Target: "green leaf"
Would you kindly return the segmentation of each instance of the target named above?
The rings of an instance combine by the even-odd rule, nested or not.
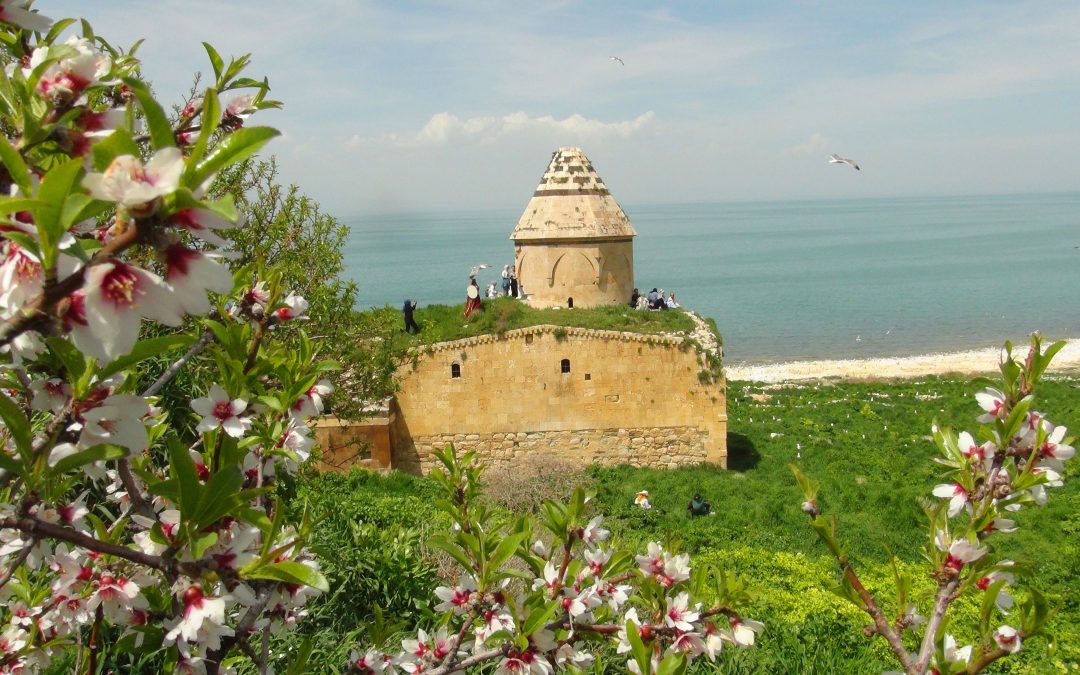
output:
[[[245,127],[237,130],[223,139],[206,158],[192,170],[189,164],[187,184],[193,188],[199,185],[222,168],[247,158],[256,152],[271,139],[280,134],[276,129],[268,127]]]
[[[207,42],[202,42],[203,45],[207,53],[214,71],[216,81],[220,81],[221,76],[224,66],[223,60],[215,48]]]
[[[69,230],[73,225],[97,216],[115,206],[108,202],[94,199],[88,195],[81,193],[71,193],[65,200],[61,210],[60,223],[64,231]]]
[[[0,158],[12,179],[20,188],[24,196],[29,196],[32,192],[32,185],[29,171],[21,155],[8,141],[4,135],[0,134]]]
[[[77,180],[83,168],[83,159],[73,158],[56,166],[45,175],[41,182],[37,197],[46,204],[35,211],[35,222],[39,236],[43,267],[49,269],[54,266],[57,253],[57,243],[66,230],[63,225],[60,217],[63,206],[67,198],[78,185]]]
[[[175,139],[172,128],[164,111],[155,99],[145,83],[135,78],[126,77],[122,80],[134,94],[138,100],[144,114],[151,139],[152,146],[156,150],[169,147],[175,147]]]
[[[197,528],[202,528],[215,522],[228,513],[231,507],[235,505],[235,499],[244,482],[244,475],[237,467],[230,467],[218,471],[213,474],[206,486],[206,497],[203,501],[198,512],[192,515],[193,524]],[[246,503],[248,498],[244,497],[242,503]]]
[[[687,670],[687,663],[684,654],[670,654],[661,661],[657,670],[657,675],[682,675]]]
[[[26,473],[23,465],[3,452],[0,452],[0,468],[8,472],[16,475],[25,477]]]
[[[309,664],[310,657],[313,647],[313,643],[310,637],[305,637],[297,649],[293,658],[286,671],[286,675],[301,675],[310,671]]]
[[[260,567],[246,574],[250,578],[275,580],[291,584],[299,584],[315,588],[324,592],[329,592],[328,583],[323,575],[311,568],[300,563],[289,561],[285,561]]]
[[[119,156],[128,155],[135,157],[140,157],[140,148],[126,128],[120,126],[103,139],[93,144],[92,148],[93,158],[93,164],[96,171],[101,172],[107,169],[114,159]]]
[[[627,638],[631,646],[631,651],[633,656],[639,667],[639,672],[644,673],[651,672],[651,667],[649,650],[644,644],[640,636],[638,625],[632,620],[625,622],[625,630]]]
[[[175,334],[139,341],[128,355],[119,358],[106,365],[98,374],[100,379],[104,379],[114,374],[127,369],[147,359],[167,352],[189,347],[196,341],[196,337],[186,334]]]
[[[215,544],[218,540],[218,536],[216,532],[208,532],[196,536],[192,544],[192,556],[196,559],[202,558],[206,550]]]
[[[489,571],[495,571],[511,557],[512,557],[526,536],[525,533],[518,533],[504,539],[499,545],[488,560],[487,565]]]
[[[427,543],[448,553],[467,570],[473,568],[473,562],[464,551],[457,543],[452,541],[444,535],[440,534],[432,535],[428,540]]]
[[[532,610],[522,626],[522,635],[530,636],[545,626],[554,616],[561,603],[557,601],[552,601],[547,603],[541,608],[535,608]]]
[[[60,476],[72,470],[96,461],[107,461],[126,457],[129,453],[128,449],[113,444],[100,444],[65,457],[57,462],[55,466],[49,468],[48,473],[52,476]]]
[[[200,133],[195,145],[190,150],[189,166],[199,163],[205,155],[210,141],[220,122],[221,110],[217,90],[211,87],[206,90],[203,101],[203,109],[200,122]]]
[[[15,402],[5,394],[0,391],[0,416],[8,430],[20,453],[29,453],[31,449],[31,426],[29,421]]]
[[[172,476],[178,481],[179,493],[178,505],[181,512],[182,520],[189,520],[192,514],[198,512],[202,495],[202,490],[199,483],[195,466],[187,448],[177,440],[169,444],[170,467]]]

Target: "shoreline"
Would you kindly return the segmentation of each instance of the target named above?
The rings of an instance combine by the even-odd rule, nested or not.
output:
[[[880,357],[861,359],[840,359],[797,361],[778,363],[742,363],[725,366],[725,374],[728,380],[749,381],[770,383],[832,379],[895,379],[954,373],[962,375],[997,374],[1001,347],[989,347],[978,349],[900,357]],[[1049,365],[1048,373],[1080,371],[1080,339],[1070,339]],[[1014,344],[1014,351],[1021,349],[1026,353],[1027,344]]]

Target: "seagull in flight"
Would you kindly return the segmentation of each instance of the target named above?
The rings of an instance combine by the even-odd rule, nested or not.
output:
[[[856,170],[860,170],[860,168],[854,160],[846,158],[843,158],[836,154],[832,154],[829,159],[829,163],[842,164],[847,164],[851,166]]]
[[[624,62],[620,57],[616,56],[611,56],[610,55],[609,60],[615,61],[622,65],[622,66],[626,66]]]
[[[474,277],[478,275],[481,270],[487,269],[490,266],[486,264],[480,264],[472,267],[470,273],[470,277]]]

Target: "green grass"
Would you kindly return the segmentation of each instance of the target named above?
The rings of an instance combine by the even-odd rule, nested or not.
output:
[[[882,640],[863,637],[864,615],[825,588],[835,577],[835,564],[809,528],[799,506],[802,498],[787,465],[794,462],[822,487],[819,503],[826,512],[838,514],[841,538],[865,583],[891,609],[891,576],[883,546],[887,545],[916,579],[915,592],[925,610],[934,586],[920,552],[926,543],[919,500],[927,498],[941,475],[929,433],[935,419],[943,426],[975,430],[974,386],[962,379],[928,378],[916,381],[803,385],[767,390],[745,383],[729,382],[729,471],[705,466],[666,471],[625,467],[589,468],[596,509],[619,540],[635,547],[654,540],[680,543],[697,565],[714,564],[735,571],[751,584],[757,596],[749,615],[767,624],[755,649],[726,649],[716,665],[699,660],[694,673],[878,673],[896,668]],[[1057,654],[1047,658],[1045,638],[1030,639],[1021,652],[990,672],[1027,673],[1080,672],[1080,483],[1075,466],[1068,466],[1065,487],[1052,490],[1047,507],[1025,509],[1017,515],[1020,532],[990,538],[996,555],[1034,562],[1035,570],[1022,583],[1045,592],[1058,612],[1049,628],[1059,643]],[[431,517],[432,480],[391,476],[387,478],[334,478],[308,489],[324,506],[338,511],[332,519],[411,527]],[[1070,428],[1080,424],[1080,378],[1044,382],[1035,408]],[[955,605],[950,630],[964,644],[972,642],[977,607],[967,602]],[[689,518],[684,507],[696,491],[712,502],[716,516]],[[648,488],[655,508],[645,512],[630,505],[634,493]],[[344,650],[349,637],[323,634],[318,642]],[[623,672],[624,658],[611,656],[606,672]],[[758,392],[772,395],[767,402],[749,398]],[[313,605],[314,617],[327,616]]]
[[[651,311],[635,311],[624,305],[618,305],[585,309],[537,309],[512,298],[484,299],[482,311],[464,320],[464,305],[432,305],[417,309],[414,316],[422,329],[420,335],[403,337],[407,346],[418,346],[488,334],[494,334],[535,325],[551,325],[643,333],[689,333],[695,327],[692,321],[683,310]],[[400,311],[392,308],[370,310],[376,312],[390,312],[399,325],[403,325]]]

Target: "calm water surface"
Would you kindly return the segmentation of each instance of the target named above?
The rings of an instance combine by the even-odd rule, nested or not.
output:
[[[914,354],[993,345],[1038,330],[1051,337],[1080,337],[1080,194],[666,205],[622,204],[639,234],[635,241],[635,284],[644,290],[657,286],[675,291],[681,303],[715,319],[724,337],[727,360],[737,362]],[[351,219],[352,232],[345,251],[346,275],[360,284],[358,307],[400,305],[407,296],[426,304],[463,302],[469,267],[482,262],[493,266],[481,274],[482,286],[512,261],[513,247],[508,238],[525,205],[517,209],[470,212],[383,215]]]

